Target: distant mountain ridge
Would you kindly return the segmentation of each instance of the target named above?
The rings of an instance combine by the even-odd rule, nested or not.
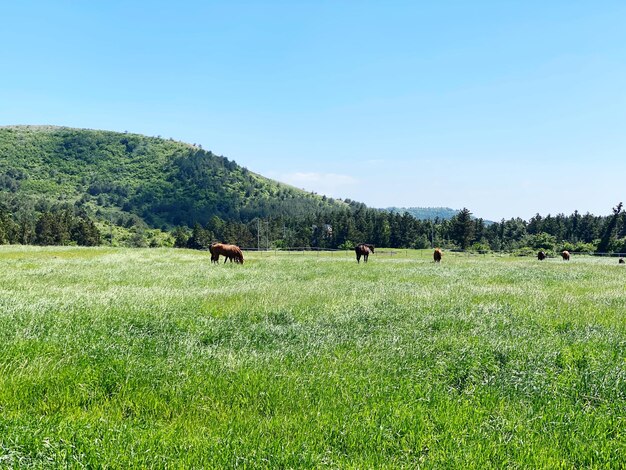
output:
[[[402,213],[406,212],[418,219],[423,220],[433,220],[437,219],[444,220],[448,220],[455,216],[460,211],[447,207],[410,207],[406,208],[402,207],[389,207],[382,210],[394,213]]]
[[[446,207],[410,207],[406,208],[400,207],[389,207],[381,210],[384,210],[393,213],[398,213],[402,214],[406,212],[419,220],[427,220],[431,221],[436,220],[450,220],[461,211]],[[486,225],[492,224],[495,222],[488,220],[483,220]],[[472,218],[479,218],[473,215],[472,215]]]

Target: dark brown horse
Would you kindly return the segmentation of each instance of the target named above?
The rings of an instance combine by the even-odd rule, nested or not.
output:
[[[368,257],[370,253],[374,253],[374,246],[370,244],[361,243],[355,247],[355,251],[358,264],[360,261],[361,256],[365,257],[364,258],[364,262],[368,262]]]
[[[567,250],[563,250],[565,251],[562,251],[561,255],[564,261],[569,261],[570,259],[570,254]]]
[[[434,251],[433,256],[434,262],[438,263],[441,262],[442,256],[443,254],[440,248],[436,248]]]
[[[222,255],[226,258],[224,262],[225,264],[229,259],[232,263],[233,259],[236,263],[244,264],[244,260],[243,255],[241,250],[238,246],[234,245],[225,244],[219,243],[212,243],[209,248],[211,255],[211,262],[219,263],[219,256]]]
[[[623,257],[620,257],[618,261],[618,264],[625,264],[625,261]]]
[[[537,255],[538,260],[542,261],[543,260],[547,258],[547,256],[545,252],[541,251],[539,251]]]

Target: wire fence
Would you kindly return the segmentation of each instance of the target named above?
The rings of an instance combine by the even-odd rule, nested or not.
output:
[[[318,255],[324,253],[332,256],[336,255],[339,256],[341,255],[354,256],[354,249],[340,249],[311,247],[290,247],[284,248],[266,249],[254,247],[241,247],[242,251],[246,252],[256,252],[260,254],[277,254],[281,253],[288,254],[296,254],[317,253]],[[402,249],[378,249],[371,256],[379,255],[392,257],[395,256],[404,256],[409,257],[409,252],[417,252],[420,256],[422,253],[416,250]]]
[[[242,251],[253,252],[257,252],[261,254],[276,254],[283,253],[287,254],[326,253],[332,255],[354,255],[354,250],[313,247],[294,247],[272,248],[268,249],[253,247],[241,247]],[[393,257],[432,257],[432,249],[419,249],[421,250],[399,248],[395,249],[385,248],[387,249],[376,249],[372,256],[379,255]],[[452,249],[443,251],[463,256],[502,256],[536,257],[537,253],[517,253],[513,251],[475,251],[456,249]],[[626,257],[626,253],[604,252],[568,252],[573,256],[589,256],[612,257]],[[550,256],[554,258],[560,258],[561,254],[558,252]]]

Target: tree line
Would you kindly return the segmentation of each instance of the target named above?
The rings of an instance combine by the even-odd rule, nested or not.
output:
[[[88,217],[86,213],[81,213],[70,207],[61,207],[49,208],[39,211],[22,208],[17,211],[11,211],[5,204],[0,204],[0,244],[49,245],[68,245],[97,246],[103,241],[99,230],[93,220]]]
[[[473,217],[471,211],[465,207],[450,219],[419,220],[406,212],[402,214],[369,208],[363,204],[348,200],[343,208],[324,207],[306,216],[253,217],[247,220],[226,219],[214,214],[203,224],[197,222],[191,227],[183,225],[151,229],[142,218],[134,214],[121,212],[107,224],[103,220],[109,218],[101,213],[91,217],[81,202],[56,204],[46,200],[30,204],[13,197],[0,202],[0,244],[68,245],[72,244],[90,246],[113,243],[113,224],[118,234],[121,229],[127,233],[126,237],[119,236],[115,244],[129,246],[171,246],[205,250],[214,241],[232,243],[246,248],[277,249],[294,247],[332,249],[349,249],[363,241],[380,247],[420,249],[434,247],[482,252],[491,251],[503,251],[531,254],[534,250],[557,251],[564,249],[576,252],[626,252],[626,216],[621,203],[613,209],[613,214],[609,216],[575,213],[542,216],[538,214],[527,221],[517,217],[493,223]]]
[[[361,241],[384,247],[420,249],[434,247],[482,252],[491,251],[505,251],[531,255],[536,249],[551,252],[566,250],[576,252],[626,252],[626,216],[620,204],[615,208],[612,216],[605,217],[575,212],[567,216],[563,214],[542,216],[537,214],[528,221],[518,218],[487,223],[482,219],[473,217],[470,209],[464,208],[450,219],[419,220],[407,213],[401,214],[371,209],[362,204],[350,201],[348,209],[320,212],[301,218],[278,217],[240,222],[225,221],[214,215],[205,226],[198,223],[191,228],[179,227],[174,230],[175,246],[201,249],[206,248],[214,239],[250,248],[257,247],[262,249],[296,247],[350,249]]]

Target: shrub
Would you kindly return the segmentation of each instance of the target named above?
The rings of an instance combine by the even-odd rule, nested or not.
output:
[[[562,246],[560,251],[565,250],[572,252],[580,252],[587,253],[596,251],[598,245],[593,243],[577,242],[574,243],[570,242],[562,242]]]
[[[354,249],[355,246],[354,243],[349,240],[346,240],[346,241],[341,244],[340,244],[338,248],[341,250],[350,250]]]
[[[473,252],[477,252],[482,254],[487,253],[491,251],[490,247],[487,243],[476,242],[470,246],[469,251]]]

